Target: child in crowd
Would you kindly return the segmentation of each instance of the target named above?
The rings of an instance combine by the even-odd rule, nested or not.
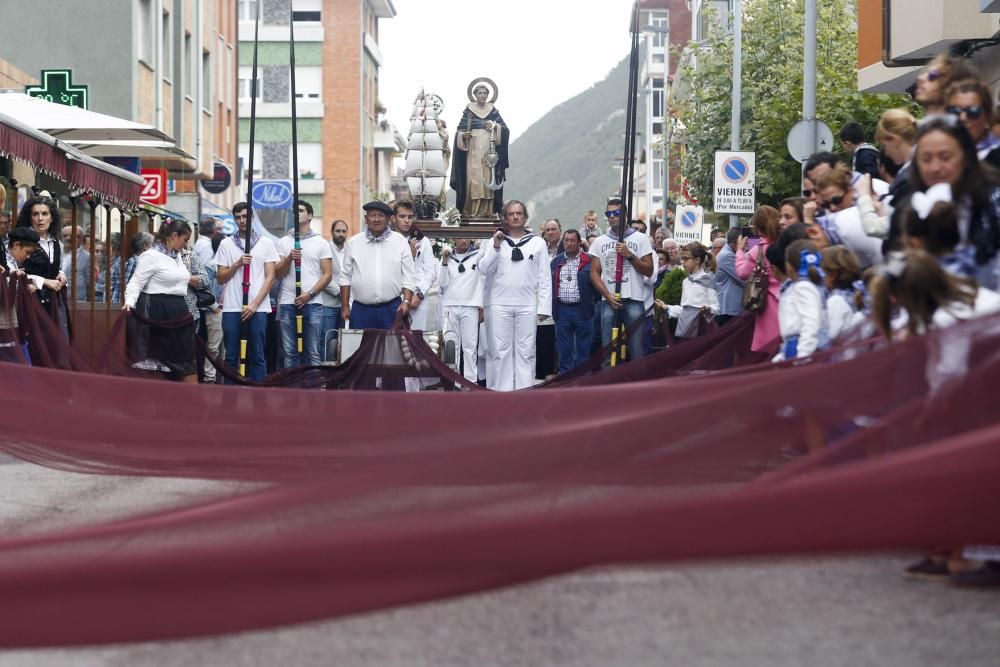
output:
[[[779,301],[779,328],[782,340],[781,348],[774,361],[807,357],[829,345],[828,330],[820,255],[812,241],[797,240],[786,248],[784,272],[787,278],[781,289]]]
[[[861,279],[861,273],[857,257],[847,247],[838,245],[823,249],[821,253],[821,264],[825,277],[825,286],[828,291],[826,303],[829,339],[833,343],[864,320],[866,288]]]
[[[959,229],[958,212],[951,200],[951,187],[947,184],[939,184],[930,188],[926,193],[916,192],[911,199],[911,206],[904,210],[902,222],[906,247],[923,250],[936,257],[944,270],[952,275],[962,278],[975,279],[977,272],[974,247],[970,245],[959,248],[961,238]]]
[[[27,341],[21,339],[16,309],[16,290],[19,282],[16,278],[25,276],[22,267],[37,249],[40,242],[38,233],[33,229],[21,226],[10,231],[6,245],[0,242],[0,280],[6,280],[7,284],[0,289],[0,360],[30,363],[29,346]],[[23,283],[30,293],[36,291],[36,284],[29,280]]]
[[[678,319],[675,335],[678,338],[694,338],[703,332],[702,321],[712,321],[720,313],[720,308],[713,275],[716,267],[714,257],[706,247],[700,243],[694,242],[684,247],[680,255],[681,265],[689,275],[683,282],[681,301],[680,305],[669,305],[660,300],[656,301],[657,306],[670,317]]]

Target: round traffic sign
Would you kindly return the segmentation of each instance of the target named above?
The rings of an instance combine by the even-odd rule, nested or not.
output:
[[[816,143],[812,146],[808,136],[809,122],[801,119],[789,132],[787,139],[787,147],[792,157],[800,162],[805,162],[813,153],[831,151],[833,147],[833,134],[829,126],[820,120],[815,120],[816,130]]]
[[[690,210],[685,212],[681,217],[681,221],[682,225],[686,227],[690,227],[694,226],[697,222],[697,216],[695,212]]]
[[[736,184],[742,183],[747,177],[749,173],[749,166],[745,160],[737,156],[733,156],[723,162],[722,169],[722,174],[725,179],[731,183]]]

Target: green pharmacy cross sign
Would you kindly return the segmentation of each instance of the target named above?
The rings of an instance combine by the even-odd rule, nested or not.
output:
[[[26,86],[26,94],[55,103],[78,107],[87,111],[89,104],[89,85],[72,85],[72,70],[42,70],[42,86]]]

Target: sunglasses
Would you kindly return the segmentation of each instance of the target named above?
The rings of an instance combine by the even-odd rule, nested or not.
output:
[[[927,70],[926,76],[928,81],[934,81],[941,76],[941,72],[936,68],[932,68]]]
[[[622,213],[619,209],[614,211],[606,211],[605,213],[606,217],[610,218],[615,217],[620,217]]]
[[[950,106],[946,107],[946,113],[959,117],[964,113],[968,119],[978,119],[985,111],[984,107],[977,105],[973,105],[964,107],[958,106]]]
[[[813,190],[809,189],[803,189],[802,192],[802,196],[808,198],[812,196],[813,192]]]
[[[839,196],[835,196],[830,198],[830,200],[826,200],[819,202],[822,208],[829,209],[831,205],[834,206],[840,206],[845,199],[846,195],[841,195]]]

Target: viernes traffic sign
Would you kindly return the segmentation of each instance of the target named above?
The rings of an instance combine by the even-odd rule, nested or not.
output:
[[[713,209],[715,213],[753,214],[755,209],[755,153],[746,151],[716,151],[715,156],[715,169]]]
[[[704,218],[704,209],[700,206],[678,206],[675,217],[674,232],[674,237],[681,246],[694,242],[700,242],[702,237],[702,230]]]

